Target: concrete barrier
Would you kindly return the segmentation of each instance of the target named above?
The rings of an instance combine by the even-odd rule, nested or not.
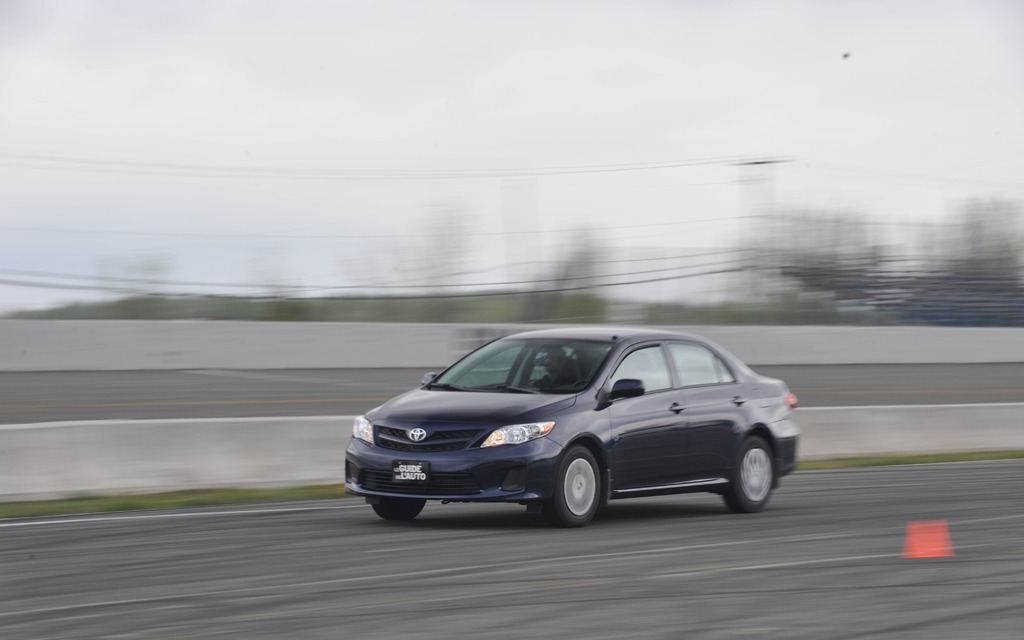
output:
[[[541,326],[500,324],[488,325],[389,323],[299,323],[192,321],[70,321],[0,320],[0,371],[232,369],[389,368],[440,368],[494,337]],[[1024,362],[1024,328],[860,327],[813,327],[688,326],[667,328],[698,333],[715,340],[751,365]]]
[[[0,500],[46,499],[72,496],[154,492],[207,488],[296,486],[339,482],[343,477],[344,452],[351,431],[351,418],[327,417],[62,422],[0,426]]]
[[[344,452],[350,436],[351,416],[321,417],[71,422],[0,426],[0,502],[88,495],[155,492],[202,488],[287,486],[343,482]],[[799,456],[804,459],[873,455],[957,452],[979,450],[1024,449],[1024,404],[891,406],[798,409],[797,418],[803,429]]]
[[[458,347],[452,343],[453,333],[448,325],[410,324],[227,322],[193,321],[34,321],[0,320],[0,371],[72,371],[216,369],[274,369],[431,367],[448,362]]]
[[[996,450],[1024,450],[1024,403],[990,404],[871,406],[804,408],[797,410],[797,419],[803,431],[800,446],[800,457],[806,459],[895,454],[900,455]]]

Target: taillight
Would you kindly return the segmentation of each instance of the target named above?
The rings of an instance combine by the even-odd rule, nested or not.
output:
[[[792,393],[788,393],[784,396],[783,400],[790,410],[796,409],[798,405],[798,399],[796,395]]]

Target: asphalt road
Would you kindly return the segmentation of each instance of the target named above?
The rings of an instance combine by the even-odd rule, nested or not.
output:
[[[301,370],[235,371],[230,370],[0,373],[0,424],[73,420],[279,416],[345,415],[362,413],[395,395],[418,385],[423,372],[417,369]],[[1024,363],[1010,364],[796,366],[757,367],[760,373],[785,379],[805,407],[830,406],[1024,402]]]
[[[1024,460],[799,473],[786,479],[765,512],[753,515],[730,515],[713,495],[614,501],[587,529],[553,530],[518,505],[429,505],[418,519],[409,523],[386,523],[355,499],[249,507],[0,521],[0,636],[6,640],[26,638],[475,638],[785,638],[789,639],[920,638],[1020,638],[1024,623]],[[901,558],[908,521],[943,521],[952,539],[954,557],[911,559]]]

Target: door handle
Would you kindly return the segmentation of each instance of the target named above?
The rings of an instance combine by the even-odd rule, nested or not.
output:
[[[738,395],[733,397],[732,402],[737,406],[741,406],[748,400]]]
[[[670,405],[669,410],[677,414],[686,409],[685,405],[675,402]]]

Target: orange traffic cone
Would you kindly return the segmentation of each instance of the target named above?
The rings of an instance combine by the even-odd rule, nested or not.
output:
[[[936,521],[913,521],[907,523],[903,554],[903,558],[925,558],[950,557],[954,554],[947,526],[944,520]]]

